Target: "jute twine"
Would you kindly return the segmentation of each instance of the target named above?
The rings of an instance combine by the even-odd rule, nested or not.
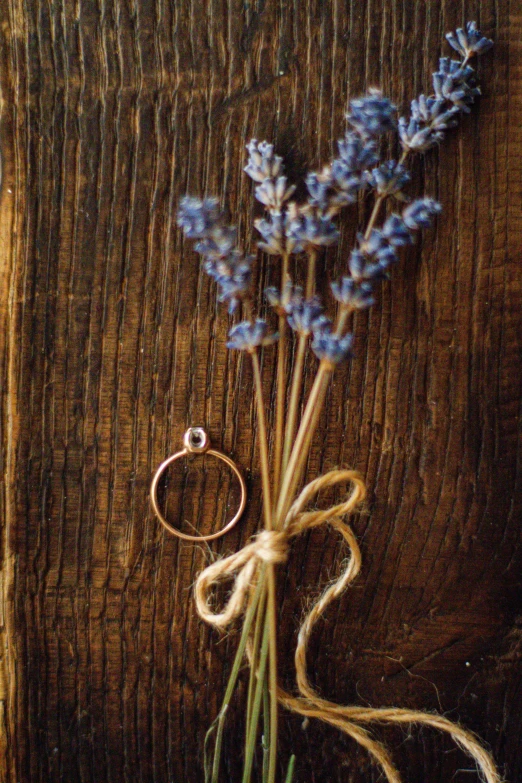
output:
[[[335,582],[326,589],[309,610],[300,626],[295,654],[296,681],[300,696],[294,697],[279,688],[278,699],[287,708],[303,716],[317,718],[340,729],[364,747],[381,767],[389,783],[401,783],[401,778],[384,745],[370,734],[364,726],[374,723],[403,724],[423,724],[450,734],[458,746],[475,760],[479,772],[487,783],[500,783],[500,778],[492,758],[472,733],[441,715],[421,711],[397,708],[370,708],[351,705],[345,706],[323,699],[310,684],[307,674],[307,651],[313,628],[332,601],[340,595],[359,573],[361,566],[361,554],[354,533],[342,518],[358,508],[366,496],[365,484],[357,472],[349,470],[334,470],[308,483],[289,510],[281,530],[263,531],[238,552],[211,564],[198,576],[195,588],[197,610],[202,619],[222,631],[244,612],[252,595],[263,563],[279,564],[286,561],[291,539],[312,528],[327,524],[341,535],[351,552],[348,563]],[[325,510],[304,511],[321,490],[340,483],[351,483],[352,489],[346,500]],[[233,580],[232,590],[224,607],[218,613],[211,608],[211,595],[219,582]]]

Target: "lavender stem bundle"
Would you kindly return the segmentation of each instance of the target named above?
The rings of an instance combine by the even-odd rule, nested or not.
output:
[[[314,624],[359,572],[361,560],[356,538],[343,518],[357,508],[365,496],[364,481],[355,471],[336,470],[310,482],[297,495],[330,380],[338,364],[352,357],[351,316],[374,305],[376,288],[398,260],[400,248],[409,245],[420,231],[430,227],[442,207],[429,196],[410,201],[404,191],[411,179],[406,164],[414,153],[424,153],[441,143],[446,134],[471,107],[480,92],[470,60],[491,48],[493,42],[483,36],[473,21],[465,27],[445,36],[461,60],[442,57],[433,78],[433,93],[412,100],[410,115],[397,118],[396,108],[378,89],[350,102],[347,131],[338,144],[338,156],[319,172],[310,172],[305,179],[308,196],[303,204],[292,199],[296,187],[287,181],[282,160],[267,141],[250,141],[245,172],[255,183],[255,197],[264,207],[265,215],[255,221],[261,251],[281,259],[280,285],[265,290],[266,300],[274,312],[277,331],[257,315],[252,296],[252,270],[256,257],[239,248],[236,228],[228,224],[216,198],[185,197],[179,205],[178,222],[187,237],[197,239],[195,249],[203,258],[203,266],[219,287],[218,299],[226,303],[230,314],[241,318],[229,331],[228,347],[251,355],[258,420],[264,530],[240,551],[207,567],[196,581],[196,604],[201,617],[221,630],[242,615],[243,629],[221,711],[208,732],[205,747],[205,782],[218,783],[225,720],[245,654],[250,664],[242,783],[251,783],[262,717],[262,783],[275,783],[277,766],[278,702],[303,716],[316,717],[341,729],[367,749],[390,783],[400,783],[401,779],[385,747],[370,734],[367,727],[373,723],[420,723],[446,731],[475,761],[487,783],[500,783],[493,759],[471,733],[440,715],[396,708],[345,707],[322,699],[307,680],[306,651]],[[295,656],[298,697],[282,692],[277,680],[276,566],[286,561],[289,540],[308,529],[327,523],[342,536],[352,555],[346,569],[316,602],[301,624]],[[355,204],[369,190],[375,197],[369,220],[350,254],[345,274],[329,286],[337,307],[333,318],[316,291],[316,263],[319,252],[339,241],[336,220],[343,209]],[[259,349],[278,344],[276,405],[273,454],[269,450]],[[353,490],[343,502],[324,511],[305,511],[321,488],[349,482]],[[305,359],[309,349],[319,360],[317,372],[301,416],[300,409]],[[233,580],[232,590],[224,608],[217,612],[212,605],[212,592],[218,581]],[[383,137],[397,132],[403,152],[398,159],[382,160]],[[292,255],[307,258],[305,287],[296,286],[290,273]],[[381,220],[382,206],[390,199],[404,206]],[[290,340],[296,341],[292,374],[288,378],[287,357]],[[295,764],[291,757],[285,783],[291,783]]]

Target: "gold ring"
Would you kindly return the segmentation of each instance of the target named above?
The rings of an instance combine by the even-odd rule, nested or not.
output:
[[[243,513],[246,503],[247,492],[244,478],[233,460],[222,452],[212,449],[208,433],[201,427],[191,427],[186,432],[183,439],[184,448],[171,456],[161,463],[153,478],[150,492],[151,504],[156,515],[165,528],[174,535],[187,541],[207,541],[219,538],[233,528]],[[157,494],[158,483],[165,470],[175,461],[190,454],[207,454],[223,461],[232,469],[239,481],[241,492],[239,508],[235,515],[224,528],[217,532],[207,536],[199,535],[194,536],[183,533],[169,523],[159,509]]]

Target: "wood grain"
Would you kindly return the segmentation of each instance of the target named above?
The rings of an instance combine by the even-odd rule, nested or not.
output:
[[[370,314],[358,317],[355,329],[356,359],[336,376],[309,464],[309,477],[340,463],[361,470],[370,487],[370,511],[354,522],[365,555],[363,574],[315,635],[313,678],[324,694],[339,701],[438,709],[476,731],[489,743],[510,782],[522,781],[521,481],[522,107],[522,7],[514,0],[388,0],[197,0],[6,0],[0,8],[4,44],[0,49],[1,131],[4,177],[0,208],[2,282],[0,304],[2,566],[0,588],[0,782],[185,783],[200,781],[203,737],[218,708],[237,637],[218,638],[195,616],[190,587],[209,554],[168,536],[150,514],[147,489],[155,466],[178,446],[187,425],[204,423],[217,447],[233,455],[248,476],[251,499],[245,521],[211,550],[231,552],[258,528],[260,483],[250,367],[225,347],[228,318],[175,223],[176,204],[183,193],[216,193],[236,216],[244,243],[250,243],[254,204],[251,185],[242,173],[245,143],[253,136],[274,140],[294,179],[326,160],[342,131],[347,100],[378,84],[401,106],[427,87],[446,31],[472,18],[498,43],[479,65],[484,94],[477,108],[438,150],[415,163],[413,192],[433,194],[445,207],[437,226],[402,261]],[[350,741],[328,728],[283,716],[281,760],[297,753],[296,782],[377,781],[378,773]],[[282,667],[291,685],[292,642],[304,601],[337,568],[344,555],[335,539],[318,532],[297,543],[280,579]],[[395,759],[409,782],[472,781],[469,761],[435,732],[414,729],[378,732],[394,746]],[[218,527],[234,500],[227,478],[210,467],[169,485],[169,507],[207,532]],[[339,271],[369,206],[345,216],[340,247],[321,261],[321,281]],[[225,780],[238,780],[242,713],[236,704],[226,738]],[[273,415],[274,350],[263,356],[263,373]],[[277,269],[265,259],[255,282],[260,291]]]

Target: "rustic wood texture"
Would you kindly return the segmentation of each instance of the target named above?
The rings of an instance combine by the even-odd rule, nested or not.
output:
[[[520,433],[522,290],[521,67],[522,5],[514,0],[328,0],[6,0],[0,7],[3,42],[0,52],[4,178],[0,207],[1,256],[2,552],[0,631],[0,777],[1,783],[59,781],[90,783],[176,783],[201,781],[202,744],[206,729],[216,714],[238,634],[221,640],[196,618],[190,587],[209,553],[168,536],[150,513],[147,488],[156,465],[178,447],[187,425],[204,423],[217,447],[233,455],[248,476],[251,500],[244,521],[211,551],[228,552],[241,545],[260,525],[260,483],[250,367],[224,348],[229,319],[175,223],[176,204],[183,193],[216,193],[227,203],[249,243],[254,207],[251,184],[243,174],[244,144],[253,136],[274,140],[294,179],[327,159],[343,129],[347,99],[378,84],[402,107],[428,86],[446,31],[474,18],[497,45],[479,64],[484,97],[441,148],[415,163],[412,192],[434,194],[445,206],[437,227],[404,257],[371,313],[356,318],[356,359],[336,375],[307,475],[341,464],[358,468],[369,482],[370,510],[353,523],[363,547],[364,572],[314,636],[313,679],[324,694],[339,701],[436,709],[461,720],[489,743],[509,782],[522,781],[522,670]],[[282,715],[281,761],[297,754],[296,782],[377,781],[378,773],[354,744],[331,729]],[[344,555],[336,539],[320,531],[296,543],[280,580],[282,668],[291,685],[293,639],[304,601],[336,570]],[[409,782],[474,781],[469,760],[437,733],[413,729],[377,731],[394,746],[395,760]],[[221,524],[235,498],[227,477],[208,462],[207,469],[175,474],[169,485],[169,509],[208,532]],[[321,261],[321,281],[342,269],[353,238],[368,212],[367,202],[343,218],[341,246]],[[236,704],[226,738],[224,780],[238,781],[242,714]],[[267,393],[273,401],[274,349],[267,349],[262,364]],[[265,260],[256,281],[260,291],[277,269]]]

